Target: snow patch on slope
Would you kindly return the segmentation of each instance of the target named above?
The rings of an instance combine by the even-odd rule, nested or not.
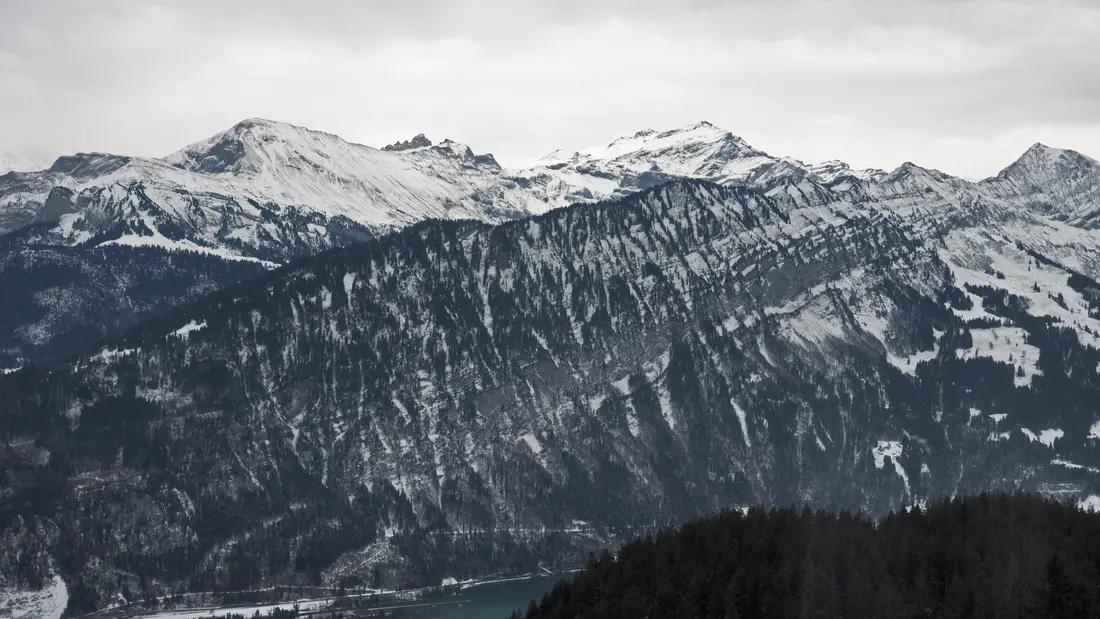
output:
[[[1040,432],[1039,439],[1038,437],[1039,442],[1053,449],[1054,442],[1064,437],[1064,431],[1060,429],[1048,429]]]
[[[1100,496],[1091,495],[1079,501],[1078,507],[1084,511],[1095,512],[1100,512]]]
[[[1062,325],[1074,328],[1081,343],[1100,350],[1100,319],[1090,315],[1088,300],[1068,285],[1069,273],[1053,266],[1043,264],[1033,259],[1028,253],[1009,243],[992,239],[980,231],[971,230],[950,235],[949,244],[954,246],[947,258],[955,263],[953,274],[961,288],[967,284],[1001,289],[1026,300],[1028,313],[1034,316],[1052,318]],[[966,311],[954,310],[963,319],[988,318],[1004,322],[1002,318],[989,314],[982,308],[981,297],[967,293],[975,308]],[[1100,237],[1082,240],[1092,245],[1100,241]],[[959,266],[959,262],[967,262],[969,266]]]
[[[278,266],[274,263],[254,258],[242,256],[220,247],[208,247],[197,244],[187,239],[177,240],[168,239],[154,230],[154,235],[125,235],[113,240],[99,244],[102,246],[155,247],[169,251],[187,251],[213,255],[228,260],[234,260],[258,263],[270,268]]]
[[[746,447],[751,448],[752,444],[750,439],[746,412],[736,401],[730,400],[733,406],[738,419]]]
[[[173,332],[172,335],[185,338],[189,336],[192,333],[204,329],[207,325],[206,321],[198,322],[192,319],[190,322]]]
[[[1049,429],[1041,431],[1038,435],[1031,430],[1026,428],[1021,428],[1021,432],[1032,442],[1037,442],[1043,444],[1048,447],[1053,448],[1054,442],[1064,437],[1064,431],[1060,429]]]
[[[0,588],[0,617],[8,617],[12,619],[60,619],[68,603],[69,595],[64,581],[60,576],[54,575],[49,582],[42,589],[37,591],[9,588]]]
[[[539,455],[543,452],[543,447],[536,437],[531,433],[527,433],[520,436],[520,439],[524,442],[534,455]]]
[[[90,360],[99,360],[105,362],[109,362],[121,357],[127,356],[136,353],[138,349],[104,349],[99,353],[90,358]]]
[[[1092,473],[1096,473],[1100,474],[1100,468],[1086,466],[1063,460],[1059,459],[1053,459],[1050,464],[1056,465],[1075,470],[1085,470]]]
[[[1026,343],[1027,332],[1019,327],[998,327],[990,329],[971,329],[973,347],[966,349],[956,349],[956,357],[960,359],[974,359],[980,357],[986,357],[1013,366],[1017,370],[1014,376],[1014,381],[1017,386],[1030,385],[1033,377],[1042,374],[1037,365],[1040,354],[1039,348]]]
[[[910,485],[908,476],[900,462],[900,458],[903,452],[903,447],[900,441],[892,441],[880,440],[872,450],[875,465],[877,469],[882,469],[885,464],[885,460],[888,456],[893,464],[896,474],[902,479],[907,494],[910,494]]]

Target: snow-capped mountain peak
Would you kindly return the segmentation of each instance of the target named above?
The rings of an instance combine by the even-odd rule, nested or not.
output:
[[[1076,151],[1052,147],[1037,141],[1014,162],[999,173],[996,179],[1029,182],[1035,182],[1048,179],[1052,175],[1060,175],[1068,173],[1074,170],[1082,170],[1090,172],[1100,172],[1100,164],[1095,160]]]
[[[189,171],[210,174],[257,172],[271,166],[307,163],[318,164],[326,160],[334,148],[349,147],[366,149],[370,147],[351,144],[334,135],[286,123],[259,118],[251,118],[241,121],[230,128],[207,139],[190,145],[164,158],[164,162]]]
[[[99,154],[81,154],[59,158],[48,171],[17,175],[0,184],[0,232],[8,232],[33,221],[55,221],[58,214],[76,214],[56,230],[69,243],[117,235],[121,221],[90,220],[83,214],[89,204],[103,202],[101,212],[123,216],[122,204],[137,204],[142,217],[155,219],[203,247],[221,247],[231,254],[269,259],[313,252],[348,240],[386,232],[426,219],[454,218],[496,221],[524,211],[530,196],[500,189],[502,169],[491,155],[478,155],[469,147],[449,139],[437,144],[420,135],[401,149],[384,150],[347,141],[333,134],[260,118],[251,118],[160,159]],[[54,188],[61,186],[73,200],[45,208]],[[127,198],[118,194],[122,191],[134,193]]]
[[[702,121],[675,129],[660,132],[650,129],[640,131],[630,136],[619,137],[605,146],[586,149],[581,153],[595,160],[610,160],[676,153],[708,154],[713,155],[716,148],[721,149],[724,154],[739,154],[758,153],[741,138],[706,121]]]
[[[996,176],[978,183],[982,189],[1008,202],[1033,209],[1080,226],[1094,228],[1100,223],[1100,163],[1093,159],[1076,151],[1051,147],[1037,142]]]
[[[862,181],[869,181],[879,179],[887,174],[885,171],[877,169],[855,169],[845,162],[838,160],[830,160],[809,166],[810,171],[826,183],[831,183],[843,177],[852,177]]]
[[[466,159],[467,158],[471,159],[475,156],[473,150],[469,146],[447,138],[442,141],[435,147],[438,152],[447,153]]]
[[[883,182],[895,182],[905,179],[915,179],[934,180],[939,182],[956,181],[961,180],[935,169],[921,166],[910,161],[906,161],[893,170],[888,173],[882,178]]]
[[[836,161],[812,167],[796,159],[775,157],[753,147],[740,137],[707,121],[701,121],[674,129],[662,131],[646,129],[618,138],[603,146],[576,151],[565,149],[555,151],[536,161],[533,167],[513,173],[512,178],[528,189],[537,189],[541,204],[551,207],[621,196],[676,178],[702,179],[726,185],[738,184],[749,185],[770,195],[790,196],[801,203],[819,191],[814,185],[830,184],[844,176],[863,181],[876,181],[886,174],[880,170],[854,170],[846,164]],[[787,187],[798,185],[793,191]]]

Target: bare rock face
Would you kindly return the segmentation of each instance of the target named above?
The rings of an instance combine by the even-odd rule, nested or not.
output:
[[[63,215],[77,212],[73,191],[65,187],[55,187],[50,193],[45,202],[41,210],[35,219],[35,223],[58,223]]]
[[[393,144],[385,146],[382,150],[392,152],[431,147],[434,144],[422,133],[417,135],[410,140],[397,142]]]

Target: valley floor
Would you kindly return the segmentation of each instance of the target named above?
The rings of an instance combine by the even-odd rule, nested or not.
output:
[[[377,610],[381,611],[469,603],[461,598],[468,590],[491,585],[498,586],[547,579],[557,580],[556,576],[580,572],[580,566],[571,566],[558,571],[554,571],[544,567],[536,572],[510,577],[491,577],[461,581],[445,578],[443,587],[432,587],[402,590],[368,590],[347,595],[303,599],[265,604],[243,605],[239,604],[205,608],[185,608],[157,611],[136,611],[117,608],[104,610],[89,616],[99,619],[202,619],[223,617],[229,613],[251,617],[258,612],[261,617],[279,609],[290,610],[297,608],[301,616],[307,616],[344,610],[359,609],[363,611]],[[56,614],[48,616],[59,618],[64,607],[63,601]],[[28,608],[31,613],[12,617],[40,617]]]

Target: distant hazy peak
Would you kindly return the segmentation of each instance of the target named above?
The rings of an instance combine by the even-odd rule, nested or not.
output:
[[[4,174],[11,171],[20,172],[28,172],[48,169],[55,158],[43,155],[40,153],[0,149],[0,174]]]

